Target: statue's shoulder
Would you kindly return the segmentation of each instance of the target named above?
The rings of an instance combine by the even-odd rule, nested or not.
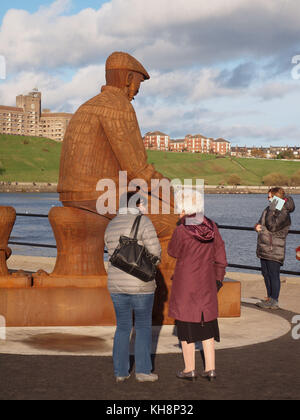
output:
[[[89,100],[80,107],[78,111],[89,112],[100,116],[114,118],[118,119],[121,118],[131,119],[135,116],[135,112],[130,102],[126,96],[118,89],[114,89],[109,87],[106,87],[102,89],[101,93],[94,97]]]

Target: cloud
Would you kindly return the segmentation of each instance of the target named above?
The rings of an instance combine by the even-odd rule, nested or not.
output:
[[[75,14],[71,14],[71,0],[56,0],[49,6],[44,6],[34,13],[12,9],[7,12],[0,28],[0,54],[6,57],[8,79],[0,84],[0,104],[15,105],[15,95],[28,92],[36,86],[43,92],[43,107],[58,111],[74,112],[83,102],[99,93],[100,87],[104,82],[104,64],[107,57],[112,51],[126,51],[132,54],[144,64],[151,76],[151,80],[143,83],[135,104],[142,131],[162,130],[175,138],[184,136],[187,132],[227,138],[233,141],[255,140],[272,143],[277,138],[294,140],[299,138],[298,126],[283,112],[289,108],[283,104],[282,121],[275,116],[279,128],[266,127],[262,116],[268,104],[277,99],[294,99],[291,94],[298,91],[300,84],[291,80],[291,57],[298,53],[300,1],[296,0],[283,1],[265,0],[211,0],[207,2],[196,0],[154,0],[150,2],[138,0],[110,0],[97,9],[86,8]],[[251,115],[256,109],[259,117]],[[288,79],[281,79],[288,72]],[[270,110],[269,121],[273,118]]]
[[[248,125],[234,125],[230,127],[225,127],[220,128],[226,138],[244,139],[255,139],[256,145],[258,141],[264,144],[271,145],[277,143],[284,145],[288,142],[291,141],[296,143],[296,139],[300,137],[300,130],[298,126],[292,125],[286,125],[280,128],[261,125],[252,126]]]
[[[291,83],[276,81],[274,81],[266,84],[259,88],[255,91],[255,95],[259,97],[263,100],[266,101],[270,101],[276,99],[282,99],[286,96],[293,93],[298,92],[299,94],[300,88],[300,84],[298,83]]]
[[[179,69],[172,71],[165,72],[161,71],[153,71],[151,74],[151,79],[142,85],[143,101],[147,102],[160,102],[169,100],[174,104],[183,103],[187,106],[192,103],[197,104],[202,101],[222,97],[235,97],[243,93],[243,89],[239,89],[235,86],[227,86],[227,82],[221,76],[222,71],[215,68],[204,67],[200,69],[193,69],[187,70]]]
[[[20,72],[13,78],[0,85],[0,103],[6,105],[15,106],[15,99],[18,94],[26,94],[36,87],[42,92],[42,108],[50,108],[55,111],[75,112],[78,107],[84,102],[99,93],[102,85],[104,84],[104,65],[91,65],[78,70],[73,76],[69,82],[65,82],[61,74],[49,74],[45,72]]]
[[[227,69],[222,71],[219,76],[218,80],[220,84],[229,88],[246,88],[256,79],[257,75],[257,70],[255,65],[251,62],[247,62],[237,65],[231,72]]]
[[[198,0],[153,0],[149,2],[138,0],[114,0],[104,4],[97,10],[87,8],[74,15],[67,14],[71,3],[65,0],[57,0],[49,7],[43,7],[31,14],[23,10],[9,10],[4,17],[0,34],[0,51],[7,58],[8,70],[12,72],[26,70],[45,70],[68,66],[77,67],[103,63],[108,55],[115,50],[124,50],[134,54],[151,70],[168,70],[199,65],[205,66],[244,57],[257,60],[282,56],[283,52],[297,46],[300,34],[298,18],[300,11],[300,4],[298,0],[283,1],[259,0],[212,0],[203,3]],[[240,68],[234,79],[227,83],[245,82],[246,69]]]

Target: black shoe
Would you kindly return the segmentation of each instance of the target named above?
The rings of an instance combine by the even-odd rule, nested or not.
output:
[[[176,373],[177,378],[182,379],[188,380],[194,382],[197,380],[197,375],[195,370],[188,372],[180,371]]]
[[[207,378],[211,383],[211,381],[216,380],[217,377],[216,372],[215,370],[209,370],[211,371],[203,372],[203,374],[201,375],[203,378]]]

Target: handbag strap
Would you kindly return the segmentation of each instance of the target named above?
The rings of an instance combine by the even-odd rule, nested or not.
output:
[[[135,220],[131,230],[130,237],[136,240],[137,238],[139,228],[142,216],[143,215],[138,215]]]

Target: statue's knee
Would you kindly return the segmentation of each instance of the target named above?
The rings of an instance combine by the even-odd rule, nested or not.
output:
[[[109,220],[104,217],[92,212],[70,207],[53,207],[49,213],[49,220],[52,226],[55,236],[59,235],[62,236],[71,242],[82,241],[91,241],[93,237],[96,242],[103,241],[105,230]]]
[[[7,247],[10,235],[14,225],[16,218],[16,212],[14,208],[10,207],[0,206],[0,248],[4,249],[6,254],[10,256],[11,254],[11,250]]]

